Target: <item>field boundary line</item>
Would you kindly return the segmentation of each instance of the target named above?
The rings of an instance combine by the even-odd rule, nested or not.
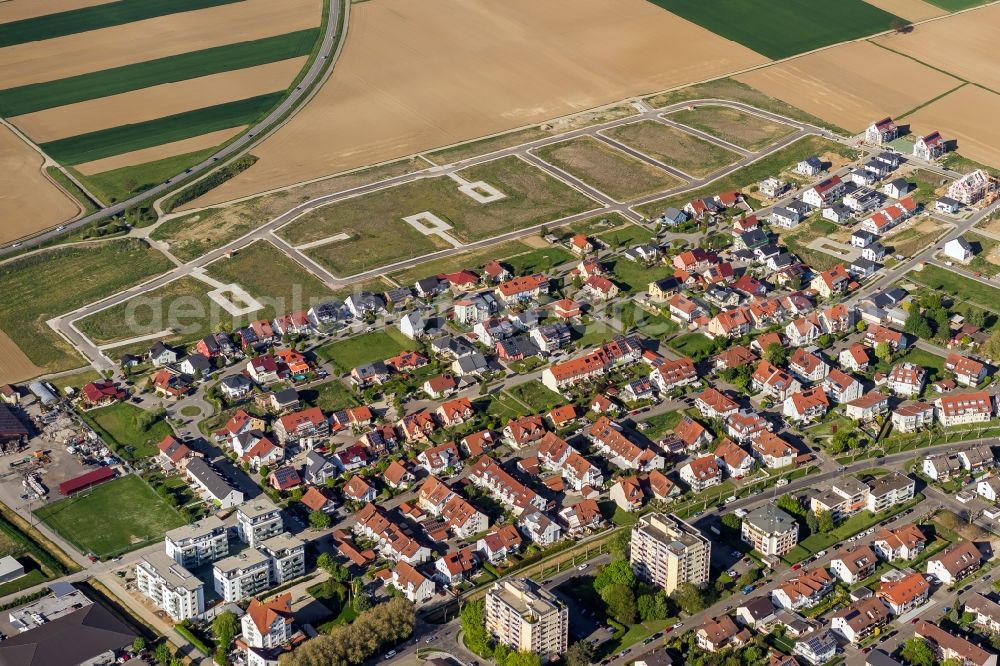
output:
[[[897,116],[897,119],[903,119],[924,108],[959,90],[967,85],[974,85],[967,82],[963,82],[954,88],[932,98]]]

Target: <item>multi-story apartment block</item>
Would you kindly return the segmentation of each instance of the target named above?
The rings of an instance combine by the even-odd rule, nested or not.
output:
[[[291,593],[285,593],[267,602],[261,602],[256,597],[251,600],[246,612],[241,619],[242,641],[246,648],[247,666],[270,666],[275,663],[279,655],[293,639],[293,614],[291,608]]]
[[[271,562],[268,556],[253,548],[249,548],[238,554],[215,562],[213,569],[214,590],[227,602],[236,602],[251,596],[257,595],[267,590],[271,585]]]
[[[866,509],[874,513],[878,513],[896,505],[904,503],[913,498],[915,494],[915,481],[907,476],[896,471],[869,482],[869,490],[866,500]]]
[[[484,455],[472,468],[468,478],[474,484],[489,491],[499,501],[510,508],[518,515],[532,507],[538,510],[544,510],[548,507],[545,499],[524,485],[508,473],[492,458]]]
[[[237,529],[241,540],[254,548],[258,547],[261,542],[284,531],[283,521],[280,514],[280,509],[265,497],[258,497],[239,506],[237,510]]]
[[[217,516],[209,516],[198,522],[169,531],[165,537],[166,554],[183,567],[193,568],[208,562],[213,562],[228,555],[229,551],[229,543],[227,529]]]
[[[186,569],[164,553],[156,552],[143,556],[136,566],[136,587],[159,608],[164,611],[176,622],[197,616],[204,612],[204,584]]]
[[[935,408],[934,403],[918,402],[900,404],[892,413],[891,420],[894,429],[901,432],[914,432],[934,424]]]
[[[993,400],[991,395],[986,391],[945,395],[935,401],[937,416],[942,426],[947,427],[965,424],[989,421],[993,415]]]
[[[768,504],[751,512],[744,517],[741,529],[741,537],[743,541],[750,544],[759,552],[767,557],[780,557],[796,546],[798,539],[798,523],[789,515],[772,504]]]
[[[330,422],[318,407],[314,407],[283,416],[274,423],[274,431],[281,443],[296,442],[304,438],[326,437],[330,431]]]
[[[697,529],[673,514],[652,513],[642,517],[631,532],[631,563],[638,576],[662,588],[669,595],[683,583],[700,585],[708,582],[711,547],[709,540]]]
[[[286,532],[263,541],[260,548],[270,559],[271,578],[274,585],[280,585],[305,574],[305,568],[304,543],[301,539]]]
[[[839,521],[856,513],[867,507],[869,487],[865,484],[853,477],[845,477],[836,480],[828,491],[810,497],[810,509],[815,513],[826,511],[830,512],[835,521]]]
[[[529,579],[519,578],[495,583],[485,598],[485,623],[488,633],[498,642],[518,651],[528,651],[540,656],[543,662],[563,654],[567,649],[569,617],[567,607],[553,595]]]

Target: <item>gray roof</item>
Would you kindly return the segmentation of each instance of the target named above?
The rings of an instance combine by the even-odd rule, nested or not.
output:
[[[740,606],[740,608],[746,608],[748,612],[755,622],[768,617],[773,614],[775,610],[775,606],[767,596],[758,596],[747,601]]]
[[[884,652],[880,650],[874,650],[867,655],[866,662],[867,666],[903,666],[900,662],[894,659]]]
[[[198,578],[192,574],[184,567],[176,562],[163,551],[155,551],[142,557],[142,561],[146,563],[171,589],[182,589],[193,591],[203,587],[204,583]]]
[[[237,389],[247,387],[252,385],[252,382],[245,376],[241,374],[233,374],[222,379],[221,384],[232,389]]]
[[[187,472],[201,483],[211,495],[218,499],[224,498],[234,489],[213,470],[209,466],[202,458],[194,458],[187,464]]]
[[[4,666],[74,666],[92,659],[106,652],[123,648],[132,643],[137,634],[100,603],[94,603],[28,631],[12,636],[0,644],[0,663]]]
[[[288,387],[290,388],[285,388],[273,393],[273,399],[280,405],[293,403],[299,401],[299,396],[297,392],[294,388]]]
[[[188,355],[184,360],[190,363],[190,364],[195,371],[200,371],[204,373],[210,371],[212,367],[210,360],[199,353]]]
[[[771,533],[777,533],[784,532],[797,527],[797,523],[794,518],[780,509],[773,505],[768,504],[749,513],[744,519],[762,532]]]
[[[457,359],[458,368],[464,373],[469,373],[488,368],[488,362],[484,355],[478,352],[472,353],[474,354]]]

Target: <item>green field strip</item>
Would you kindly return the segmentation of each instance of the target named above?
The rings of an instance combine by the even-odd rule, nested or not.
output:
[[[30,42],[55,38],[129,23],[171,14],[190,11],[243,1],[241,0],[120,0],[109,3],[0,24],[0,48]]]
[[[319,35],[319,28],[312,28],[266,38],[236,43],[123,66],[57,80],[21,86],[0,91],[0,116],[11,117],[54,107],[66,105],[154,86],[281,61],[310,54]]]
[[[131,124],[88,133],[40,144],[41,148],[54,159],[67,164],[77,164],[184,139],[236,126],[251,124],[284,98],[284,90],[250,98],[189,111],[139,123]]]
[[[841,42],[865,37],[909,22],[861,0],[839,0],[835,2],[817,2],[813,0],[713,0],[648,0],[654,4],[710,31],[768,57],[777,60]]]
[[[979,6],[991,0],[925,0],[933,5],[950,12],[955,12]]]

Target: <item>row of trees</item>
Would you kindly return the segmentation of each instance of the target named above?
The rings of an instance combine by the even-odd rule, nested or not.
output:
[[[412,633],[415,621],[415,610],[412,604],[401,598],[395,598],[363,612],[349,625],[334,625],[328,634],[318,636],[304,643],[293,652],[283,655],[279,663],[283,666],[354,666],[377,654],[385,648],[409,637]]]

